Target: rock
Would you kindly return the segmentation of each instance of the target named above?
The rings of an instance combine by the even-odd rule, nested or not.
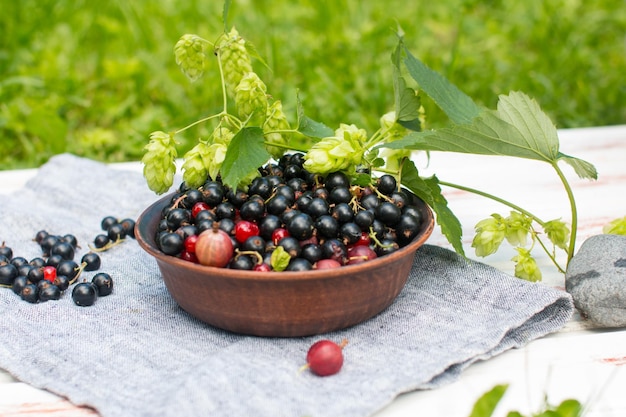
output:
[[[582,316],[590,320],[599,327],[626,327],[626,236],[604,234],[590,237],[582,245],[570,262],[565,277],[566,289],[572,296],[575,306],[580,312]]]

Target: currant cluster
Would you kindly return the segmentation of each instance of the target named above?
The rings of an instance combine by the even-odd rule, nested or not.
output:
[[[351,184],[350,178],[340,171],[323,176],[308,172],[303,166],[303,154],[296,153],[283,156],[277,163],[271,163],[260,168],[261,175],[254,179],[246,191],[230,189],[218,180],[209,179],[199,188],[190,188],[183,182],[163,211],[156,235],[156,242],[162,252],[192,262],[235,269],[264,271],[275,270],[298,271],[337,267],[363,262],[392,252],[410,243],[419,233],[424,216],[416,196],[399,188],[393,175],[384,175],[365,186]]]
[[[135,222],[133,219],[127,218],[120,220],[114,216],[105,216],[101,221],[101,229],[105,232],[99,234],[94,238],[92,250],[99,252],[107,250],[123,241],[126,237],[135,238],[134,230],[135,228]]]
[[[75,304],[83,306],[92,305],[98,296],[106,296],[112,292],[113,281],[110,275],[104,272],[96,273],[89,282],[85,281],[75,284],[83,271],[97,271],[101,265],[101,258],[96,252],[85,253],[81,258],[79,264],[74,260],[76,252],[79,247],[76,237],[72,234],[60,235],[51,234],[44,230],[40,230],[36,233],[34,240],[42,250],[42,255],[29,260],[21,256],[14,256],[12,249],[3,243],[0,247],[0,286],[10,288],[25,301],[32,303],[43,302],[60,299],[64,292],[73,285],[72,298]]]

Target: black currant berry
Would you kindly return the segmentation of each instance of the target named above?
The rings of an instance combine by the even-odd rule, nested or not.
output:
[[[352,195],[348,187],[334,187],[330,192],[328,198],[330,202],[335,204],[342,203],[349,203],[352,199]]]
[[[314,225],[312,217],[305,213],[301,213],[291,218],[288,224],[286,224],[286,228],[291,236],[299,240],[305,240],[310,238],[313,234],[314,229]]]
[[[120,223],[122,225],[124,232],[125,235],[134,239],[135,237],[135,229],[136,223],[133,219],[127,218],[122,220]]]
[[[313,264],[322,258],[323,255],[321,247],[316,244],[310,243],[302,246],[300,257],[305,259]]]
[[[44,302],[52,300],[59,300],[61,297],[61,292],[60,288],[52,284],[50,284],[40,289],[39,294],[39,301]]]
[[[189,224],[191,220],[191,213],[189,210],[181,208],[175,208],[170,210],[166,218],[169,230],[174,230],[182,226],[182,225]],[[111,236],[109,232],[109,236],[113,241],[117,240],[116,238]],[[120,233],[123,233],[123,227],[120,227]]]
[[[286,269],[284,270],[289,271],[307,271],[312,269],[312,264],[307,260],[303,258],[295,258],[291,259]]]
[[[375,219],[374,212],[370,210],[361,210],[355,214],[354,218],[354,222],[364,231],[368,232],[370,227],[373,223]]]
[[[82,256],[81,261],[81,265],[84,265],[84,271],[94,271],[100,268],[101,264],[101,260],[100,256],[96,253],[92,252],[88,252]]]
[[[391,195],[397,188],[397,183],[396,178],[390,175],[386,174],[378,178],[377,184],[377,188],[379,192],[385,195]]]
[[[266,242],[261,236],[251,236],[246,239],[246,241],[241,245],[241,249],[245,251],[254,251],[260,253],[261,255],[265,252]]]
[[[360,227],[356,223],[352,222],[348,222],[341,225],[338,234],[339,238],[343,241],[345,245],[355,244],[361,237],[362,232]]]
[[[75,285],[72,291],[72,299],[76,305],[81,306],[90,306],[94,304],[97,299],[97,287],[90,282],[82,282]]]
[[[70,285],[70,281],[68,277],[64,275],[57,275],[52,283],[58,287],[61,291],[65,291],[69,286]]]
[[[210,207],[215,207],[219,204],[224,200],[225,192],[224,187],[219,182],[213,181],[209,181],[204,184],[202,194],[203,192],[204,200]]]
[[[375,214],[377,219],[387,226],[392,226],[396,224],[400,220],[401,212],[400,208],[394,204],[387,201],[383,201],[375,210]]]
[[[354,214],[350,206],[346,203],[338,203],[332,208],[331,212],[331,216],[335,218],[340,223],[344,223],[352,221]]]
[[[279,217],[275,215],[269,214],[263,217],[259,223],[259,235],[267,241],[271,240],[273,231],[281,227],[282,223]]]
[[[395,226],[395,230],[397,238],[399,244],[403,246],[411,242],[419,233],[421,224],[419,220],[412,216],[402,216],[399,221]]]
[[[278,246],[280,246],[292,257],[290,258],[295,258],[299,256],[301,252],[301,246],[299,240],[291,236],[282,238],[278,243]]]
[[[324,215],[316,218],[314,225],[317,231],[317,234],[321,237],[328,238],[332,238],[336,237],[339,229],[339,224],[336,219],[329,215]]]
[[[389,239],[383,239],[380,241],[381,245],[380,246],[376,246],[375,251],[378,256],[383,256],[394,252],[399,249],[399,246],[397,242],[393,240]]]
[[[15,279],[18,275],[18,269],[12,264],[8,263],[0,266],[0,285],[5,285],[7,286],[12,285]]]
[[[44,279],[43,270],[43,268],[39,267],[32,267],[32,268],[28,273],[27,277],[30,282],[35,284]]]
[[[262,200],[256,198],[252,199],[252,198],[241,205],[240,211],[241,219],[251,221],[256,221],[262,218],[264,214],[265,210],[265,205]]]
[[[63,241],[59,241],[51,247],[50,252],[50,256],[55,255],[59,255],[66,260],[70,260],[74,258],[75,252],[74,246],[67,242]]]
[[[255,264],[254,260],[250,256],[246,255],[239,255],[234,257],[229,264],[229,269],[244,270],[252,270]]]
[[[234,219],[236,212],[236,207],[231,203],[227,201],[218,204],[215,208],[215,217],[219,220],[228,218],[229,219]]]
[[[325,186],[330,190],[336,187],[340,187],[349,188],[350,184],[350,179],[345,173],[341,172],[334,172],[327,175],[325,179]]]
[[[39,290],[37,286],[37,285],[30,283],[32,284],[26,284],[22,289],[20,295],[21,299],[30,303],[37,303],[39,296]]]
[[[111,241],[115,242],[121,240],[125,238],[125,232],[124,227],[119,223],[117,223],[110,226],[107,232],[107,235]],[[168,226],[169,224],[169,218],[168,220]],[[185,210],[183,210],[187,212],[189,211]]]
[[[72,234],[65,234],[61,239],[61,241],[68,243],[74,248],[76,249],[78,246],[78,242],[76,236]]]
[[[108,231],[109,228],[114,224],[118,223],[118,221],[116,217],[110,216],[105,216],[101,221],[101,229],[104,231]]]
[[[96,288],[98,296],[106,296],[111,294],[113,290],[113,281],[111,277],[108,273],[101,272],[94,275],[91,282]]]
[[[13,256],[13,253],[12,248],[9,247],[5,245],[4,241],[0,247],[0,256],[3,256],[10,260]]]
[[[374,210],[377,208],[380,203],[380,201],[376,195],[374,194],[369,194],[363,196],[360,201],[360,205],[365,209]]]
[[[332,259],[338,262],[343,265],[347,258],[347,249],[345,245],[341,241],[337,239],[328,239],[322,243],[321,247],[323,254],[323,258]]]
[[[70,281],[73,281],[77,277],[81,270],[79,266],[75,261],[71,260],[65,260],[58,264],[57,269],[57,276],[62,275],[67,276]]]
[[[183,250],[184,246],[184,239],[179,234],[172,232],[162,232],[159,236],[158,242],[160,248],[165,254],[175,256],[179,254]]]
[[[292,203],[288,198],[283,195],[276,195],[267,202],[266,207],[268,213],[275,215],[279,215],[283,213]]]
[[[105,247],[110,241],[109,237],[107,235],[103,234],[98,234],[94,239],[94,247],[100,249]]]
[[[310,215],[311,217],[316,218],[325,214],[329,214],[329,206],[328,202],[324,199],[317,197],[312,199],[307,208],[306,213]]]
[[[42,267],[46,265],[46,261],[42,258],[41,257],[37,257],[32,259],[29,261],[29,264],[35,267]]]
[[[21,295],[21,293],[23,289],[29,282],[26,276],[17,276],[14,280],[12,286],[12,291],[17,295]]]

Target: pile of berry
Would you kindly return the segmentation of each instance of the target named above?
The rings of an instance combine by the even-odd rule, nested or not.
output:
[[[78,264],[74,259],[79,246],[76,238],[73,234],[59,235],[51,234],[44,230],[37,232],[34,239],[42,251],[42,255],[29,260],[21,256],[14,256],[12,249],[3,243],[0,247],[0,286],[10,288],[25,301],[32,303],[44,302],[52,300],[59,300],[65,291],[73,285],[72,299],[76,305],[87,306],[93,305],[99,296],[106,296],[112,293],[113,287],[113,280],[107,272],[97,272],[90,281],[77,282],[83,271],[97,271],[101,265],[101,259],[96,251],[106,250],[114,244],[120,243],[126,236],[134,237],[134,221],[126,218],[123,222],[111,221],[114,217],[108,216],[103,219],[101,224],[102,228],[107,234],[107,242],[101,245],[97,244],[100,238],[96,237],[93,244],[98,248],[83,255]]]
[[[205,265],[236,269],[265,271],[276,270],[298,271],[338,267],[366,261],[392,252],[410,243],[420,232],[424,217],[423,204],[416,196],[399,188],[394,176],[384,175],[365,186],[351,184],[349,177],[343,173],[337,172],[322,176],[308,172],[303,167],[303,154],[296,153],[283,156],[277,163],[270,163],[259,169],[261,176],[254,179],[246,191],[230,189],[218,180],[208,179],[200,188],[189,188],[183,182],[163,211],[156,235],[156,242],[162,253]]]

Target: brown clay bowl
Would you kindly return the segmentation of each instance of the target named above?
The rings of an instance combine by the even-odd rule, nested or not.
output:
[[[376,315],[392,304],[406,283],[416,250],[425,242],[432,233],[434,222],[432,211],[427,205],[423,205],[424,220],[421,231],[411,243],[391,254],[362,263],[339,268],[301,272],[255,272],[203,266],[166,255],[157,248],[155,236],[162,210],[171,199],[168,195],[147,208],[136,222],[136,238],[141,247],[155,258],[168,291],[181,308],[196,318],[213,326],[237,333],[261,336],[284,337],[295,337],[313,335],[346,328],[362,322]]]

